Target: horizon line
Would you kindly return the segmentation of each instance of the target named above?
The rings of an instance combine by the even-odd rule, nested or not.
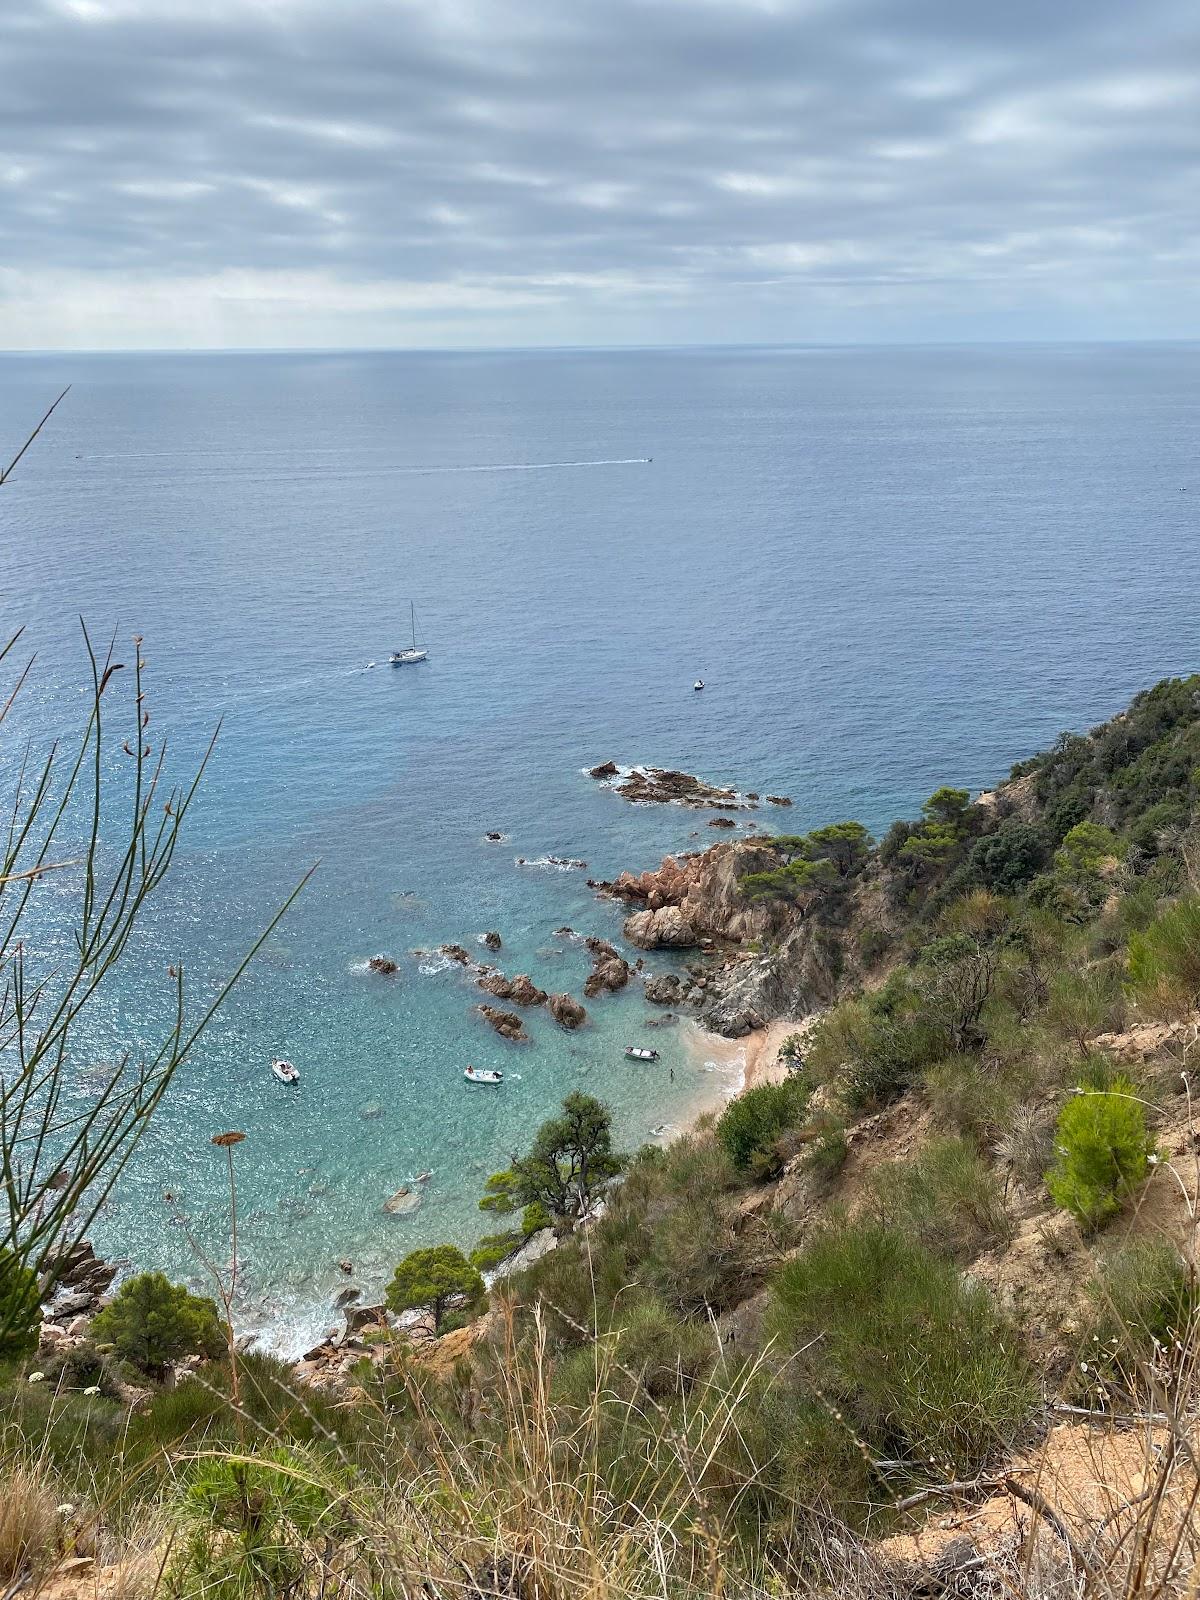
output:
[[[721,350],[770,351],[814,351],[883,349],[1064,348],[1127,346],[1172,346],[1200,344],[1200,335],[1139,337],[1123,336],[1055,338],[976,338],[946,339],[670,341],[666,342],[460,345],[264,345],[198,346],[176,345],[148,346],[51,346],[26,349],[0,347],[0,359],[86,356],[369,355],[445,354],[452,355],[672,352]]]

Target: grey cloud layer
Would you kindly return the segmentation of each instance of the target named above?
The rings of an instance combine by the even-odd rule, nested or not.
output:
[[[1200,33],[1195,6],[1168,0],[1008,0],[456,0],[436,6],[374,0],[29,0],[0,14],[0,344],[52,342],[80,342],[83,321],[135,343],[140,303],[149,341],[197,342],[360,342],[368,326],[394,337],[500,338],[755,337],[954,331],[1043,333],[1091,319],[1111,333],[1146,331],[1146,305],[1195,334],[1200,238]]]

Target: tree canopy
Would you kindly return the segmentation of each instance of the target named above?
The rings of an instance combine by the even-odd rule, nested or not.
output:
[[[621,1170],[621,1158],[612,1150],[611,1113],[601,1101],[578,1090],[564,1098],[561,1114],[543,1121],[526,1156],[515,1158],[510,1168],[490,1176],[479,1208],[502,1215],[521,1207],[541,1206],[556,1225],[572,1224],[589,1212],[597,1187]]]
[[[396,1314],[417,1309],[428,1311],[432,1317],[435,1334],[441,1334],[448,1312],[453,1308],[468,1314],[478,1310],[486,1300],[486,1289],[480,1274],[454,1245],[445,1244],[412,1251],[399,1263],[386,1291],[386,1304]]]
[[[214,1300],[194,1295],[182,1286],[171,1283],[162,1273],[146,1272],[127,1280],[111,1303],[94,1318],[92,1334],[100,1342],[111,1342],[119,1354],[146,1373],[157,1376],[182,1357],[196,1354],[214,1357],[226,1347]]]

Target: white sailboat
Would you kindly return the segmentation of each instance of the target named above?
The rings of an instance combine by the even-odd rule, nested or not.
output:
[[[391,665],[396,666],[421,663],[428,659],[428,651],[422,646],[417,646],[415,627],[415,604],[410,601],[411,627],[411,643],[409,647],[404,647],[391,653],[389,659]]]

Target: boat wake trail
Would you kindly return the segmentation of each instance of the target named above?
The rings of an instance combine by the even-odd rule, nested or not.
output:
[[[307,451],[302,459],[293,452],[254,450],[231,452],[178,450],[174,451],[83,454],[76,459],[91,461],[173,458],[182,461],[229,461],[230,457],[244,458],[247,468],[254,465],[248,458],[268,458],[292,455],[300,469],[286,474],[289,479],[307,479],[317,477],[339,478],[408,475],[469,474],[501,472],[525,472],[630,466],[650,464],[653,458],[605,458],[510,463],[452,463],[338,468],[334,463],[328,471],[305,470],[305,463],[319,451]]]

